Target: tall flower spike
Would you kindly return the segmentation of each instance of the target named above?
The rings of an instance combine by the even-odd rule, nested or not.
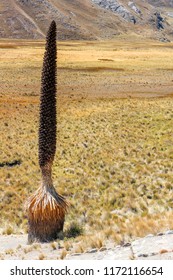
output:
[[[66,200],[60,195],[56,191],[53,185],[51,173],[56,150],[56,23],[52,21],[47,34],[45,51],[43,63],[42,77],[41,84],[40,107],[39,134],[39,163],[42,174],[42,186],[27,200],[28,222],[29,226],[28,233],[28,242],[31,243],[35,241],[46,242],[56,239],[61,231],[62,233],[65,218],[65,214],[68,206]]]
[[[43,63],[42,76],[41,85],[40,108],[40,113],[39,134],[39,164],[41,168],[48,164],[52,164],[55,155],[56,147],[56,24],[53,20],[48,31],[46,41],[46,45]]]

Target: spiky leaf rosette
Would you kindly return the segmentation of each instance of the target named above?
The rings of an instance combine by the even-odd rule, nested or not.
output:
[[[55,21],[52,21],[47,34],[46,41],[45,53],[44,55],[42,73],[41,84],[40,107],[40,113],[39,134],[39,164],[41,168],[48,165],[52,164],[55,155],[56,147],[56,25]]]
[[[67,210],[67,206],[68,206],[66,202],[62,196],[56,193],[55,189],[53,187],[49,188],[41,186],[29,199],[27,203],[29,224],[28,237],[28,243],[32,243],[35,241],[44,242],[48,242],[57,239],[59,233],[62,232],[65,218],[65,214]]]

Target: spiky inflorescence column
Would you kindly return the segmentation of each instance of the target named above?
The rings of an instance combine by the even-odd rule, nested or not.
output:
[[[39,163],[42,174],[42,185],[29,199],[27,204],[28,212],[29,229],[28,236],[28,242],[31,243],[35,241],[46,242],[56,239],[59,232],[63,230],[65,215],[67,208],[67,204],[64,198],[58,194],[53,186],[51,172],[56,149],[56,25],[55,21],[52,21],[47,34],[45,51],[43,63],[42,78],[41,86],[40,109],[39,138]]]
[[[54,21],[53,21],[50,26],[47,36],[45,52],[43,63],[42,76],[41,87],[40,110],[39,143],[39,162],[41,169],[48,164],[52,163],[55,155],[56,147],[56,25]]]

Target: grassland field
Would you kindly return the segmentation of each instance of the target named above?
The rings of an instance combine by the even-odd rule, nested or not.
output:
[[[66,197],[70,203],[69,213],[66,217],[65,231],[75,222],[83,229],[83,234],[75,238],[66,238],[62,245],[66,242],[66,251],[83,251],[89,247],[102,247],[108,240],[118,243],[126,242],[133,238],[151,233],[156,233],[173,228],[173,73],[173,43],[163,43],[132,38],[119,37],[116,41],[104,42],[58,42],[57,99],[57,120],[58,124],[57,133],[57,151],[53,169],[53,179],[57,191]],[[27,233],[27,221],[24,207],[24,203],[29,195],[35,191],[40,185],[40,173],[38,165],[37,146],[40,81],[44,45],[43,41],[17,41],[0,40],[0,145],[1,149],[0,156],[0,234]],[[19,161],[21,165],[8,166],[8,162]]]

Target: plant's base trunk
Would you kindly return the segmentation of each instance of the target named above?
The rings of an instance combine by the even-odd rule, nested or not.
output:
[[[63,197],[56,193],[55,189],[51,186],[52,187],[40,187],[29,199],[27,204],[28,218],[28,223],[29,227],[28,232],[28,243],[30,244],[34,242],[49,242],[58,238],[61,233],[62,236],[63,227],[65,218],[65,214],[67,209],[67,203]]]
[[[63,233],[64,217],[61,217],[61,220],[57,220],[57,223],[53,223],[53,225],[50,219],[50,221],[43,221],[45,220],[38,222],[29,221],[28,238],[28,244],[31,244],[35,242],[39,242],[43,243],[48,242],[55,240],[61,236],[62,236]]]

